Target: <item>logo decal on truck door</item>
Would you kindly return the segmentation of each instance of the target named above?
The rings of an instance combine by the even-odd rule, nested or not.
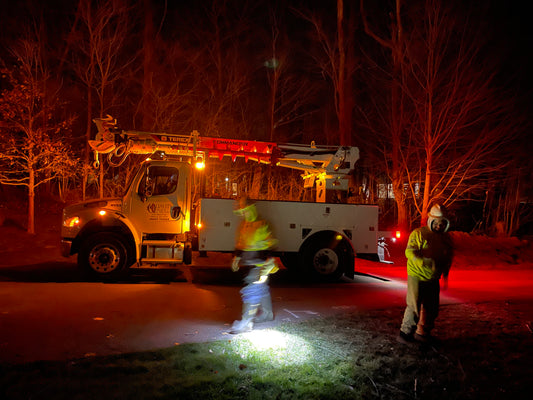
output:
[[[167,220],[170,218],[171,204],[167,203],[164,204],[160,203],[148,203],[146,207],[149,214],[149,220]]]

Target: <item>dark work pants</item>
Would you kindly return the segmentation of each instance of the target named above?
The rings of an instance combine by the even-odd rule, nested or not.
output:
[[[261,279],[261,266],[255,266],[250,269],[248,274],[244,280],[245,285],[240,292],[242,297],[243,303],[252,305],[257,306],[261,303],[262,299],[270,295],[269,287],[267,282],[268,280],[267,278]]]

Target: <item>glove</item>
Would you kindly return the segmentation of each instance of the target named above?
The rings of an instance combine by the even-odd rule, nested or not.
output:
[[[239,268],[239,265],[241,257],[235,256],[233,259],[231,268],[233,272],[237,272]]]
[[[272,258],[267,259],[263,265],[261,267],[261,276],[266,276],[270,274],[272,274],[278,271],[279,269],[274,258],[270,257]]]

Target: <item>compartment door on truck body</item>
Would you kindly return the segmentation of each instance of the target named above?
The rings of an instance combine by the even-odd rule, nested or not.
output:
[[[234,200],[230,199],[201,199],[197,217],[197,222],[201,223],[201,228],[199,231],[198,251],[233,251],[235,248],[235,244],[237,229],[242,219],[234,213]]]
[[[352,243],[355,253],[377,253],[377,232],[378,206],[345,204],[275,201],[258,201],[257,206],[259,214],[269,221],[273,227],[274,233],[279,241],[277,251],[284,252],[291,252],[298,251],[305,240],[315,233],[322,231],[333,231],[343,233]]]
[[[133,183],[128,201],[125,207],[134,226],[142,233],[165,233],[178,234],[189,230],[190,189],[189,184],[190,169],[187,164],[167,163],[148,164],[141,170]]]

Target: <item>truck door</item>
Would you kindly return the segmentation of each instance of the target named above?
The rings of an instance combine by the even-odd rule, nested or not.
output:
[[[185,192],[187,176],[186,170],[182,175],[179,168],[175,166],[163,165],[149,165],[144,171],[143,175],[139,181],[135,192],[132,197],[131,204],[131,219],[141,232],[146,233],[169,233],[176,234],[180,233],[189,228],[185,224],[187,210],[183,193]]]

